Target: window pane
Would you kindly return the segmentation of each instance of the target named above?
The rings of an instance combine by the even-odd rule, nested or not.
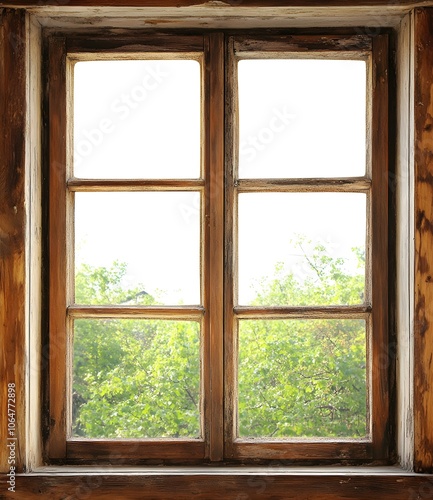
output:
[[[365,281],[366,201],[366,195],[358,193],[244,193],[239,195],[239,217],[238,230],[239,260],[238,264],[239,280],[239,304],[276,306],[295,305],[351,305],[364,303]]]
[[[75,301],[80,304],[156,304],[171,305],[200,303],[200,209],[197,205],[198,192],[118,192],[114,193],[76,193],[75,198]]]
[[[239,437],[276,438],[309,437],[364,438],[367,433],[366,345],[365,322],[361,320],[277,320],[241,321],[239,333],[239,369],[238,373],[239,399]]]
[[[76,63],[74,69],[74,176],[84,178],[198,178],[200,174],[201,123],[200,110],[200,63],[194,60],[119,60],[115,61],[85,61]]]
[[[174,321],[117,319],[89,320],[75,320],[74,331],[74,348],[72,402],[72,435],[76,437],[99,438],[117,438],[200,437],[200,329],[198,323]]]
[[[240,137],[239,142],[239,176],[243,178],[273,178],[332,177],[363,176],[366,170],[366,65],[364,61],[349,60],[279,59],[267,60],[241,60],[238,67]]]

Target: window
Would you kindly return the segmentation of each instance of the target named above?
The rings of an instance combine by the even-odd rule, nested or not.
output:
[[[150,460],[183,463],[209,461],[293,460],[387,462],[389,441],[389,380],[382,356],[387,353],[387,127],[387,36],[245,33],[142,34],[129,38],[48,37],[48,92],[50,188],[50,366],[49,395],[50,423],[48,453],[53,461],[144,463]]]

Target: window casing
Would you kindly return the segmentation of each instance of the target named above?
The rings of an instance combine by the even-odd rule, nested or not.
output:
[[[388,167],[388,127],[387,36],[331,35],[231,34],[173,35],[134,35],[134,40],[53,36],[48,39],[49,90],[46,98],[49,120],[50,212],[50,392],[49,399],[51,428],[48,443],[48,454],[53,461],[86,462],[114,461],[140,463],[156,459],[169,462],[238,461],[277,459],[308,461],[379,461],[387,463],[389,443],[389,393],[388,364],[383,364],[383,354],[387,352],[387,265],[388,201],[385,177]],[[158,54],[195,54],[202,59],[203,129],[202,174],[198,180],[76,179],[72,176],[68,117],[68,76],[67,61],[73,58],[134,58],[147,53]],[[70,407],[71,325],[72,318],[104,318],[108,317],[191,319],[201,322],[201,343],[202,435],[201,439],[139,440],[96,440],[74,439],[68,437]],[[371,408],[368,438],[359,440],[349,439],[242,439],[238,438],[236,401],[237,383],[238,322],[250,319],[283,320],[325,318],[364,318],[368,326],[368,385]],[[242,179],[237,175],[238,139],[236,80],[236,64],[239,59],[300,57],[307,52],[314,57],[361,58],[367,63],[368,153],[366,175],[358,178],[282,179]],[[74,239],[69,229],[74,226],[73,192],[98,190],[144,191],[193,189],[201,193],[202,261],[202,303],[197,307],[117,307],[75,305],[71,286],[71,243]],[[237,266],[237,199],[242,192],[303,193],[312,191],[367,193],[366,298],[362,305],[354,307],[242,307],[236,300]]]

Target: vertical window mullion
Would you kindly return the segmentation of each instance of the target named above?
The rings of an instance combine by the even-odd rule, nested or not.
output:
[[[206,402],[204,418],[205,426],[206,454],[211,461],[220,461],[223,457],[223,336],[223,324],[224,306],[223,302],[224,266],[224,36],[221,32],[205,36],[205,87],[206,91],[205,116],[206,131],[205,136],[206,159],[205,170],[206,193],[205,208],[205,297],[206,322],[204,340],[204,397]]]
[[[66,355],[67,348],[66,333],[66,317],[65,313],[68,299],[65,284],[67,280],[67,261],[66,254],[67,228],[66,151],[66,58],[65,39],[60,37],[51,37],[48,44],[48,76],[49,80],[48,101],[49,139],[48,161],[49,165],[49,256],[50,263],[49,284],[49,421],[50,428],[48,446],[50,457],[57,459],[64,458],[66,454],[66,410],[67,406],[66,381],[67,376]]]
[[[381,35],[373,38],[372,99],[372,135],[371,139],[372,161],[371,237],[372,267],[372,304],[373,308],[372,319],[373,334],[372,339],[372,398],[373,402],[372,417],[372,438],[375,457],[382,458],[388,456],[389,436],[389,376],[393,361],[389,351],[388,324],[388,185],[386,178],[388,171],[388,40],[388,35]]]

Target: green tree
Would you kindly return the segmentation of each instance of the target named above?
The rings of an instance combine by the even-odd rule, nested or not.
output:
[[[329,319],[317,318],[311,319],[241,321],[239,333],[239,366],[238,375],[239,397],[239,432],[242,437],[366,437],[366,338],[365,321],[357,319]],[[353,272],[347,272],[344,259],[331,257],[323,245],[314,246],[300,238],[297,244],[307,265],[305,275],[301,278],[285,270],[282,264],[277,265],[274,278],[263,280],[253,305],[270,306],[293,306],[350,305],[363,303],[365,283],[364,271],[365,261],[364,254],[358,249],[353,249],[358,261],[358,268]]]
[[[239,330],[238,409],[240,437],[364,437],[366,433],[366,337],[364,319],[310,319],[270,320],[241,320]],[[76,319],[74,328],[73,409],[73,435],[93,438],[196,437],[200,436],[200,329],[198,323],[191,321],[148,320],[138,319]],[[359,265],[357,270],[348,270],[343,259],[329,256],[327,249],[300,239],[298,243],[308,270],[302,279],[277,264],[274,276],[262,281],[253,305],[349,305],[363,303],[364,286],[364,254],[355,249]],[[157,305],[156,300],[139,288],[129,289],[123,285],[126,271],[126,265],[116,262],[110,268],[81,266],[76,275],[76,302],[84,304],[136,304]]]
[[[199,365],[199,324],[189,321],[176,321],[129,319],[76,319],[74,326],[73,404],[73,432],[75,436],[116,438],[151,437],[196,437],[200,434],[199,417]],[[127,267],[117,262],[110,268],[81,266],[76,275],[76,302],[84,304],[104,304],[137,303],[149,305],[157,304],[152,297],[137,289],[123,290],[122,283]]]

